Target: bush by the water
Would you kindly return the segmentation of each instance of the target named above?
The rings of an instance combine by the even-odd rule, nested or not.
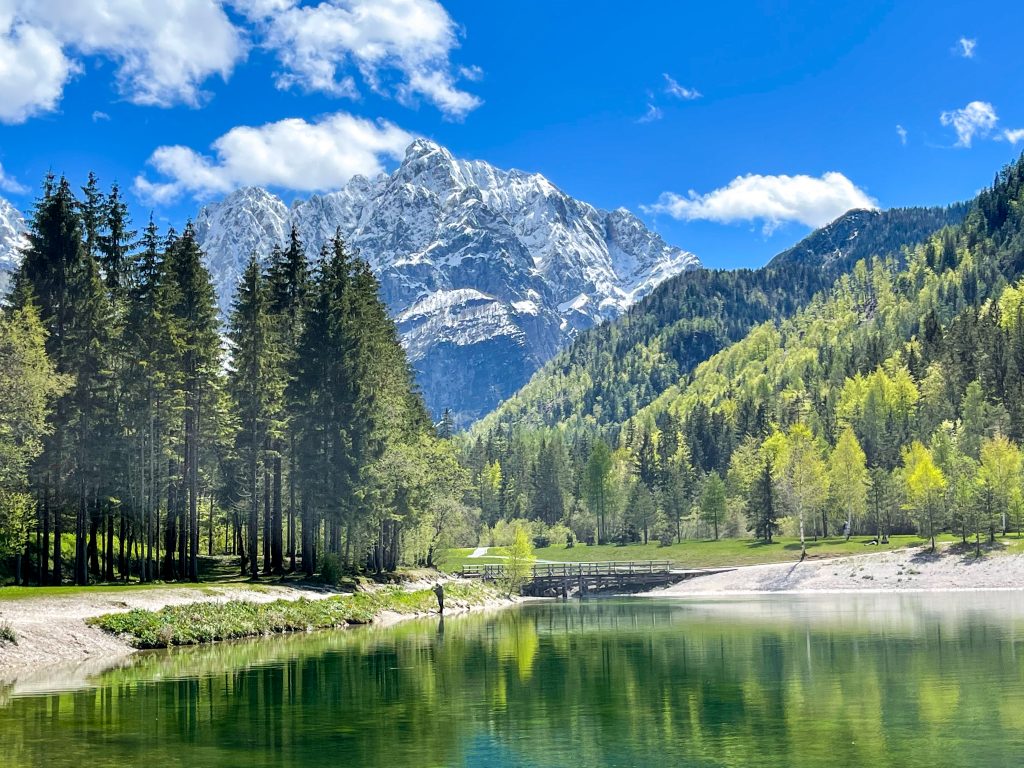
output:
[[[436,595],[430,590],[405,591],[398,588],[384,589],[316,600],[303,599],[256,603],[241,601],[199,603],[166,607],[158,611],[140,609],[88,619],[89,623],[115,634],[129,636],[133,645],[140,648],[157,648],[175,645],[186,645],[271,634],[343,627],[352,624],[365,624],[387,611],[403,614],[425,613],[437,609]],[[496,596],[494,589],[482,584],[452,584],[445,588],[448,605],[462,604],[479,605]]]
[[[17,645],[18,643],[16,634],[8,622],[0,622],[0,645],[10,644],[11,645]]]

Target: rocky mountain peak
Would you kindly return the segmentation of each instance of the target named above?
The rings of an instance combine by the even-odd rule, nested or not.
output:
[[[6,292],[10,283],[10,277],[20,262],[20,253],[27,244],[25,221],[21,213],[5,199],[0,198],[0,297]]]
[[[381,282],[382,296],[395,316],[429,406],[436,412],[451,407],[463,423],[480,416],[524,383],[535,370],[579,330],[615,316],[667,277],[700,264],[692,253],[670,246],[624,208],[610,213],[568,196],[540,174],[498,169],[485,162],[461,160],[430,139],[416,139],[408,148],[397,170],[371,180],[357,175],[339,190],[295,202],[289,207],[268,191],[248,186],[203,209],[196,221],[200,242],[207,254],[222,308],[226,308],[250,252],[265,257],[295,227],[310,253],[317,255],[337,230],[371,264]]]

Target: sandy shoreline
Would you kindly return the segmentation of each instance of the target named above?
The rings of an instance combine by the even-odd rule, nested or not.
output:
[[[904,593],[1006,591],[1024,590],[1024,554],[990,554],[980,559],[944,551],[932,554],[926,549],[908,549],[820,560],[767,565],[743,566],[727,572],[695,578],[645,594],[654,597],[706,597],[765,594]]]
[[[18,645],[0,644],[0,683],[18,682],[19,689],[34,678],[86,674],[121,661],[138,650],[122,639],[87,624],[85,620],[92,617],[136,609],[158,610],[167,606],[200,603],[221,603],[238,600],[264,604],[275,600],[322,599],[341,596],[345,593],[269,583],[259,585],[178,587],[109,591],[78,591],[63,595],[39,597],[26,596],[0,601],[0,624],[8,624],[15,633]],[[446,603],[446,615],[456,615],[470,610],[496,607],[501,601],[474,607],[449,599]],[[387,626],[405,619],[415,618],[417,614],[401,614],[388,611],[375,618],[374,623]],[[430,587],[425,583],[409,583],[404,587],[412,590]]]

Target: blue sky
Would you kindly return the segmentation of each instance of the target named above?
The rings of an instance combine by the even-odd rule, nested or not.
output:
[[[180,224],[202,204],[241,183],[267,184],[286,199],[340,186],[351,173],[393,168],[412,135],[429,136],[461,156],[542,173],[573,196],[607,208],[624,206],[639,213],[670,242],[696,252],[709,267],[757,266],[850,203],[871,202],[883,207],[943,203],[969,198],[1024,148],[1024,59],[1018,50],[1024,3],[836,2],[832,3],[532,2],[502,4],[475,0],[233,0],[76,0],[0,0],[0,194],[27,209],[47,168],[81,182],[89,169],[127,189],[138,220],[153,210],[160,221]]]

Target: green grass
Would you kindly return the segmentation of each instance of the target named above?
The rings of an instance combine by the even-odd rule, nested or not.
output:
[[[265,585],[252,582],[246,577],[240,576],[232,580],[201,581],[197,583],[187,582],[160,582],[140,583],[136,581],[125,583],[104,583],[86,586],[65,585],[61,586],[0,586],[0,604],[8,600],[83,595],[116,595],[151,590],[196,589],[208,594],[216,594],[220,588],[241,588],[257,591],[265,591],[269,585],[287,585],[301,583],[301,579],[297,577],[283,581],[275,577],[267,577]]]
[[[399,588],[384,588],[379,590],[317,600],[280,600],[263,604],[241,601],[170,606],[157,611],[139,609],[88,619],[89,623],[113,634],[127,635],[135,646],[141,648],[158,648],[176,645],[191,645],[223,640],[319,629],[337,628],[352,624],[367,624],[386,610],[407,615],[437,610],[436,598],[431,590],[404,591]],[[452,584],[445,588],[446,603],[478,605],[498,595],[494,588],[481,584]]]
[[[690,540],[668,546],[658,544],[600,545],[590,546],[578,544],[571,548],[561,546],[536,549],[534,553],[538,559],[560,562],[586,562],[660,560],[669,560],[678,568],[704,568],[792,562],[800,558],[800,544],[797,538],[776,538],[771,545],[750,539]],[[892,536],[887,545],[867,546],[868,536],[854,536],[847,542],[841,537],[807,541],[808,557],[816,559],[894,550],[910,546],[919,546],[927,542],[917,536]],[[500,559],[466,558],[471,549],[451,550],[444,566],[445,571],[456,572],[465,564],[502,563]],[[1009,550],[1017,551],[1024,548],[1024,538],[1019,542],[1008,535],[1004,540]],[[954,536],[944,535],[938,538],[943,544],[956,540]]]
[[[80,594],[115,594],[131,591],[158,589],[199,589],[213,595],[212,588],[231,588],[242,587],[258,591],[267,588],[257,583],[252,582],[250,576],[240,574],[239,558],[234,556],[199,556],[199,583],[185,581],[141,583],[133,577],[128,582],[118,581],[79,586],[67,584],[59,586],[32,586],[18,587],[0,584],[0,602],[25,598],[65,596]],[[269,576],[264,577],[265,585],[296,584],[306,581],[302,574],[297,573],[283,577]],[[65,562],[67,574],[73,566],[73,559]]]
[[[748,539],[723,539],[716,541],[688,541],[664,547],[654,543],[619,546],[613,545],[544,548],[535,551],[536,556],[541,559],[575,562],[584,561],[631,560],[670,560],[678,568],[701,568],[791,562],[799,559],[801,550],[799,539],[781,538],[770,544]],[[909,546],[918,546],[925,542],[917,536],[892,536],[888,544],[873,546],[864,545],[871,538],[859,536],[846,541],[841,537],[807,541],[808,558],[817,559],[899,549]]]
[[[503,562],[503,557],[506,553],[506,547],[490,547],[486,556],[475,558],[469,558],[468,555],[472,553],[475,548],[459,548],[447,550],[444,560],[439,566],[440,570],[450,573],[460,572],[464,565],[478,565],[499,564]]]

